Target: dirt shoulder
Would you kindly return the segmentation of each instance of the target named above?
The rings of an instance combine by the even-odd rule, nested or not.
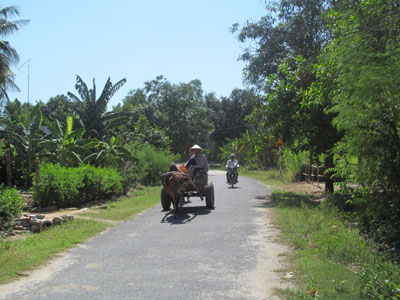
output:
[[[319,185],[316,183],[312,184],[304,181],[301,182],[295,182],[285,183],[282,185],[277,186],[273,186],[271,187],[275,190],[283,190],[295,193],[312,195],[316,195],[323,194],[324,192],[324,187],[325,189],[324,183],[320,183]]]

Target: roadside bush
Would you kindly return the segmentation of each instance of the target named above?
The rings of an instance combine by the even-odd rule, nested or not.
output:
[[[153,146],[147,143],[141,144],[134,144],[134,143],[125,146],[131,153],[135,160],[135,167],[137,171],[137,179],[141,184],[148,185],[160,184],[160,174],[167,171],[171,163],[176,161],[178,157],[174,155],[168,150],[163,150],[157,149]]]
[[[57,207],[62,207],[78,205],[80,201],[79,196],[79,188],[83,187],[83,182],[82,177],[78,175],[77,169],[62,167],[58,164],[52,164],[49,163],[40,165],[40,179],[38,185],[35,181],[32,186],[34,206],[38,205],[44,207],[52,205],[57,205]]]
[[[399,266],[387,261],[378,261],[366,267],[361,271],[362,289],[362,294],[369,299],[378,299],[382,300],[387,299],[400,299],[400,277],[399,279],[400,270]]]
[[[301,175],[302,165],[304,161],[306,161],[309,155],[307,151],[302,151],[297,153],[288,149],[284,149],[282,157],[283,158],[283,162],[286,168],[288,177],[293,181],[300,181],[301,179]]]
[[[38,205],[44,207],[52,205],[56,205],[58,208],[74,206],[79,206],[87,202],[109,198],[112,195],[119,195],[123,193],[123,180],[117,170],[109,168],[98,168],[88,165],[82,165],[76,168],[68,168],[62,167],[58,164],[44,164],[40,166],[40,180],[38,184],[34,183],[32,188],[33,192],[34,205]]]
[[[80,198],[81,196],[83,202],[86,202],[108,198],[115,194],[119,195],[123,193],[123,181],[117,170],[109,168],[98,168],[88,165],[79,167],[77,171],[81,172],[80,176],[83,178],[83,186],[79,190]]]
[[[17,215],[21,213],[25,203],[23,199],[18,193],[16,189],[12,189],[6,188],[2,185],[0,187],[0,217],[4,219],[5,221],[9,221],[13,220],[15,215]]]

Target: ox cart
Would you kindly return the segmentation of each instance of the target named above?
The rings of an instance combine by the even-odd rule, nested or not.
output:
[[[200,197],[203,201],[205,197],[205,203],[207,208],[210,209],[214,208],[214,187],[212,183],[208,183],[208,173],[201,169],[196,175],[193,181],[195,188],[185,188],[180,191],[180,202],[183,202],[185,196],[188,199],[192,197]],[[164,210],[169,210],[173,201],[173,200],[164,187],[162,187],[161,192],[161,205]],[[182,205],[182,203],[179,204]]]

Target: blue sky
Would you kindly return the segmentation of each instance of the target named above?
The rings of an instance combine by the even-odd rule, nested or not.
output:
[[[9,92],[10,99],[18,98],[22,102],[28,101],[28,64],[29,66],[29,103],[35,103],[38,99],[47,102],[49,98],[69,91],[75,93],[75,82],[77,74],[91,87],[95,77],[97,90],[99,94],[109,76],[114,84],[124,77],[128,81],[114,96],[109,104],[109,108],[120,103],[130,90],[144,87],[144,82],[163,74],[171,83],[188,82],[195,79],[200,79],[204,92],[215,92],[217,97],[229,95],[233,88],[243,88],[242,75],[244,63],[237,60],[244,46],[238,42],[236,35],[232,34],[228,29],[235,23],[244,24],[247,20],[257,21],[266,13],[263,0],[140,0],[78,0],[59,1],[53,0],[17,0],[15,1],[2,1],[1,7],[15,5],[20,9],[20,16],[12,19],[29,19],[30,23],[6,38],[20,55],[20,63],[12,68],[17,77],[16,82],[20,89],[19,93]]]

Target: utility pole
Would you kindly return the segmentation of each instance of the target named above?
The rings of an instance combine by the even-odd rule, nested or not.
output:
[[[20,70],[26,63],[27,65],[28,72],[27,77],[27,102],[29,105],[30,95],[30,60],[32,59],[29,59],[23,63],[19,68]]]

